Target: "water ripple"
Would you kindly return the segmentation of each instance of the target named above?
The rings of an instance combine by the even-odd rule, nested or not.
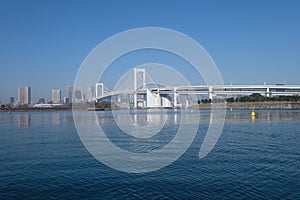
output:
[[[208,126],[206,119],[208,114],[203,114],[198,135],[186,153],[179,159],[170,165],[157,171],[145,174],[129,174],[116,171],[104,165],[91,156],[81,143],[74,126],[71,113],[65,112],[23,113],[14,113],[10,116],[0,112],[0,199],[300,199],[300,153],[299,149],[300,139],[300,112],[265,112],[261,111],[253,123],[247,112],[229,114],[221,137],[214,149],[204,158],[200,160],[198,156],[200,146]],[[173,138],[177,128],[175,124],[166,124],[163,134],[148,140],[134,140],[124,135],[112,135],[111,139],[118,138],[115,142],[121,146],[137,152],[146,152],[161,147],[169,142]],[[112,121],[111,115],[103,115],[101,119],[114,134],[114,127],[109,125]]]

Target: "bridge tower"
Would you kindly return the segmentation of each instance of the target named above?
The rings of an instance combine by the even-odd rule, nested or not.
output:
[[[96,83],[95,92],[96,99],[98,99],[104,95],[104,84],[102,83]]]
[[[134,104],[134,108],[137,108],[138,104],[137,99],[137,95],[138,89],[146,89],[146,69],[144,69],[134,68],[134,98],[133,102]],[[138,80],[141,80],[141,84],[142,84],[140,87],[139,83],[140,81]]]

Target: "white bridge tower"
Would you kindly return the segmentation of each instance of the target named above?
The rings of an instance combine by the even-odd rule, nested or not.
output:
[[[144,69],[134,68],[134,98],[133,102],[134,104],[134,108],[137,108],[138,106],[137,94],[139,89],[141,89],[145,90],[146,88],[146,69]],[[139,84],[141,80],[141,87]]]

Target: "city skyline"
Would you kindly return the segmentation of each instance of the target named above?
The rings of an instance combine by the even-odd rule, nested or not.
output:
[[[120,94],[127,89],[123,88],[119,88],[116,90],[111,90],[107,91],[104,83],[98,83],[93,86],[89,86],[85,89],[79,86],[66,86],[66,90],[65,95],[62,95],[62,91],[59,89],[51,89],[51,98],[45,98],[41,96],[35,100],[32,99],[31,88],[30,86],[22,86],[18,87],[18,93],[16,102],[14,97],[9,97],[7,102],[0,101],[0,105],[16,105],[23,106],[21,105],[48,104],[64,104],[84,102],[91,102],[99,100],[108,95],[113,94],[119,90]],[[259,93],[267,97],[274,96],[281,96],[279,95],[288,96],[299,96],[300,92],[300,84],[296,85],[277,84],[267,85],[266,83],[258,85],[222,85],[224,86],[216,85],[194,85],[196,86],[186,85],[168,86],[164,88],[164,86],[158,86],[161,88],[151,87],[152,83],[145,81],[146,86],[151,86],[148,89],[155,91],[156,90],[165,90],[169,91],[175,88],[184,88],[184,92],[189,88],[196,91],[200,88],[202,88],[200,91],[208,90],[207,98],[212,99],[210,95],[210,88],[216,87],[216,94],[219,91],[223,91],[227,93],[227,97],[231,96],[235,96],[234,93],[239,93],[239,97],[246,95],[246,96],[255,93]],[[130,90],[136,90],[133,88],[127,88],[128,92]],[[202,95],[202,100],[204,97]],[[220,90],[220,88],[224,88]]]
[[[115,1],[105,2],[92,1],[88,3],[78,1],[70,3],[66,1],[57,2],[47,1],[40,3],[36,1],[3,2],[0,9],[1,28],[0,37],[0,66],[4,73],[0,87],[0,101],[4,103],[9,102],[11,97],[17,98],[17,87],[28,85],[32,86],[32,99],[34,103],[41,97],[51,100],[51,89],[56,88],[62,89],[62,97],[66,96],[65,89],[67,85],[73,85],[77,71],[85,58],[94,47],[109,37],[120,32],[134,28],[149,26],[163,27],[179,31],[191,37],[201,44],[211,56],[219,68],[225,84],[274,84],[278,83],[293,84],[300,84],[299,79],[300,60],[299,56],[300,48],[300,29],[298,21],[299,17],[300,2],[291,0],[289,1],[228,1],[224,2],[216,1],[192,1],[188,3],[172,1],[142,2],[138,1],[122,2]],[[172,61],[173,58],[164,55],[160,57],[158,52],[148,52],[144,55],[136,54],[127,59],[120,58],[120,62],[116,61],[103,81],[109,86],[113,85],[118,79],[131,68],[144,63],[161,61],[170,65],[176,65],[177,61]],[[185,69],[184,63],[177,68]]]
[[[90,100],[91,98],[95,98],[95,91],[95,87],[91,86],[87,88],[87,92],[88,98],[85,98],[85,94],[84,89],[83,91],[81,87],[66,86],[66,90],[63,93],[61,89],[51,89],[49,93],[50,93],[50,95],[45,97],[45,96],[40,95],[36,94],[35,96],[40,96],[36,99],[32,99],[32,87],[30,86],[19,86],[17,89],[16,99],[15,96],[13,96],[7,97],[4,101],[0,100],[1,104],[12,104],[16,103],[22,105],[27,105],[31,104],[42,103],[39,101],[45,101],[44,103],[50,102],[54,104],[65,103],[65,98],[68,98],[68,101],[72,102],[72,91],[74,92],[75,100]],[[94,91],[90,91],[90,87],[94,89]],[[88,92],[92,92],[89,96]]]

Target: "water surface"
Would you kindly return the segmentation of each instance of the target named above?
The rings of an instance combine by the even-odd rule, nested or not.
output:
[[[249,111],[237,111],[227,112],[226,122],[221,137],[213,150],[204,159],[199,159],[198,155],[201,144],[206,133],[210,116],[208,111],[201,111],[201,120],[196,138],[185,154],[169,166],[154,172],[138,174],[119,172],[104,165],[94,158],[84,147],[80,140],[75,128],[71,111],[61,112],[28,112],[0,113],[0,199],[27,199],[31,198],[54,199],[157,199],[165,198],[178,199],[186,198],[191,199],[234,199],[238,198],[251,199],[272,199],[276,198],[287,199],[300,199],[300,111],[258,111],[256,119],[251,119]],[[121,147],[134,152],[146,152],[157,148],[161,148],[173,138],[178,124],[174,120],[168,121],[164,127],[164,134],[150,140],[137,140],[132,143],[132,138],[125,134],[117,134],[118,130],[113,120],[111,112],[97,112],[98,118],[109,134],[109,138]],[[174,111],[169,111],[169,115],[174,117]]]

